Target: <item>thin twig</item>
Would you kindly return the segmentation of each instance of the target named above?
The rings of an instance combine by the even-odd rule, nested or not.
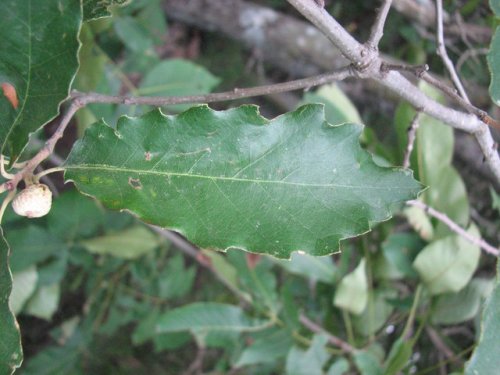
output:
[[[245,88],[236,88],[230,91],[203,95],[181,96],[170,96],[166,97],[158,96],[146,96],[140,97],[120,96],[116,96],[93,93],[87,93],[73,92],[72,97],[79,100],[82,104],[99,103],[124,104],[127,105],[147,105],[160,107],[168,105],[192,103],[209,103],[235,100],[239,99],[273,94],[303,89],[307,89],[312,87],[343,80],[354,75],[350,66],[332,72],[311,77],[275,84]]]
[[[378,49],[379,43],[383,36],[383,32],[385,23],[390,9],[391,8],[392,0],[383,0],[383,3],[378,12],[374,23],[372,26],[370,36],[366,44],[367,47],[373,49]]]
[[[418,207],[423,210],[431,216],[437,219],[446,225],[454,232],[458,234],[465,239],[471,243],[482,248],[485,252],[493,255],[498,257],[500,255],[500,251],[496,248],[489,244],[481,238],[474,237],[452,220],[445,214],[436,210],[422,202],[417,200],[407,201],[407,205]]]
[[[416,137],[416,132],[419,126],[419,121],[421,114],[419,110],[415,115],[410,124],[407,131],[408,137],[408,142],[406,150],[404,156],[403,167],[405,168],[409,168],[410,164],[410,160],[411,154],[413,150]]]
[[[446,50],[446,46],[444,41],[443,22],[443,7],[442,0],[436,0],[436,25],[437,47],[437,52],[443,61],[444,64],[449,73],[452,80],[460,95],[466,102],[471,103],[468,97],[452,62],[448,55]]]
[[[397,71],[384,72],[380,68],[384,62],[377,51],[368,49],[357,41],[327,12],[323,9],[319,9],[313,0],[286,0],[293,6],[305,17],[322,31],[328,38],[358,70],[358,75],[362,78],[370,78],[392,91],[402,99],[406,100],[415,108],[422,108],[422,112],[435,118],[454,128],[459,129],[474,135],[480,147],[484,157],[497,182],[500,182],[500,158],[497,151],[495,142],[488,127],[497,123],[487,115],[479,116],[455,110],[439,103],[425,94],[416,86]]]
[[[313,332],[323,334],[327,336],[329,342],[333,345],[341,349],[347,353],[353,353],[356,349],[348,343],[337,337],[333,335],[322,327],[311,320],[306,316],[304,314],[300,314],[299,319],[302,324]]]

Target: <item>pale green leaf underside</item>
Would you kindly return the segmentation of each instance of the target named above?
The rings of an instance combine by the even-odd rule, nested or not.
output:
[[[18,326],[12,313],[9,306],[9,298],[12,287],[12,280],[10,271],[8,267],[8,256],[9,250],[8,245],[3,236],[2,230],[0,228],[0,374],[9,374],[13,373],[15,368],[19,367],[22,361],[22,353],[20,333]]]
[[[280,258],[288,258],[293,251],[301,250],[314,255],[326,255],[338,250],[339,240],[367,232],[371,223],[387,219],[396,204],[415,197],[421,188],[408,171],[394,168],[383,168],[374,164],[370,155],[360,148],[358,140],[362,127],[354,124],[332,126],[325,122],[323,108],[319,105],[307,105],[270,121],[260,116],[255,105],[217,112],[205,106],[195,107],[177,116],[165,116],[158,109],[138,118],[120,118],[116,131],[101,122],[92,126],[74,147],[65,165],[67,179],[73,180],[82,192],[96,197],[111,208],[129,210],[145,221],[180,232],[200,247],[220,249],[237,248],[259,253],[267,253]]]
[[[77,55],[79,46],[78,35],[81,24],[81,3],[77,0],[8,0],[2,2],[0,17],[0,83],[7,82],[15,88],[19,102],[17,109],[0,93],[0,151],[4,154],[16,159],[27,143],[29,134],[37,130],[57,115],[60,102],[67,97],[71,83],[78,67]]]
[[[491,97],[496,104],[500,106],[500,28],[497,27],[492,39],[489,52],[487,56],[488,65],[490,70],[491,76],[491,80],[489,89]]]
[[[475,349],[471,358],[465,369],[465,375],[497,374],[500,364],[500,349],[499,345],[500,329],[500,261],[497,261],[497,277],[495,287],[486,304],[483,314],[481,325],[481,334],[478,345]]]

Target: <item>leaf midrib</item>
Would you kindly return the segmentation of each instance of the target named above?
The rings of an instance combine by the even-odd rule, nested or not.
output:
[[[80,164],[82,165],[75,166],[67,165],[63,167],[67,170],[75,169],[88,170],[100,170],[112,172],[120,172],[135,173],[141,175],[154,175],[166,177],[176,177],[197,178],[211,180],[242,182],[260,184],[279,184],[283,185],[322,188],[343,188],[367,190],[399,190],[404,189],[409,190],[413,190],[412,187],[386,186],[364,186],[335,184],[320,184],[310,183],[292,182],[280,180],[269,180],[247,179],[222,176],[216,176],[198,175],[185,173],[161,171],[132,169],[105,165],[95,164],[90,165],[86,164]]]

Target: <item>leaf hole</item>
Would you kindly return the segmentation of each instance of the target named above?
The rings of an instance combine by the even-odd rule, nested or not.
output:
[[[129,185],[133,188],[137,190],[141,190],[142,188],[142,184],[140,180],[135,178],[129,177],[128,182]]]

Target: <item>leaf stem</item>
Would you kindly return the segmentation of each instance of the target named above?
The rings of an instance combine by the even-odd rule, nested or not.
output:
[[[410,332],[412,328],[414,320],[415,320],[416,312],[419,304],[422,291],[423,287],[422,284],[418,284],[412,306],[410,312],[410,313],[405,326],[403,332],[401,336],[404,339],[408,339],[410,336]]]

